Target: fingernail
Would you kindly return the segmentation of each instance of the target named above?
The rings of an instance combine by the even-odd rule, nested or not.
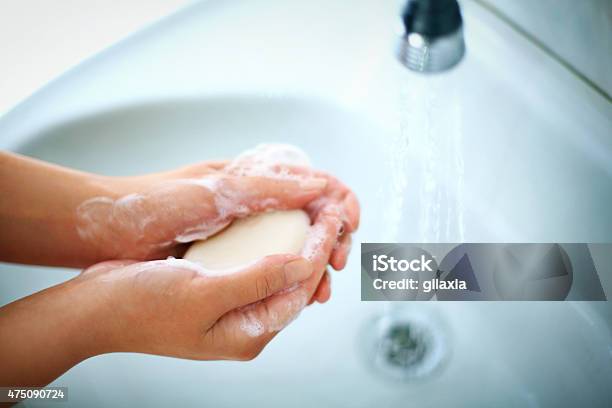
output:
[[[286,276],[288,282],[293,283],[302,281],[307,279],[312,273],[312,267],[311,263],[304,259],[297,259],[289,262],[284,265],[284,269]]]
[[[343,223],[339,228],[338,230],[338,234],[337,234],[339,237],[343,235],[345,231],[345,227]]]
[[[311,178],[300,181],[300,187],[305,190],[320,190],[324,189],[327,185],[328,181],[324,178]]]

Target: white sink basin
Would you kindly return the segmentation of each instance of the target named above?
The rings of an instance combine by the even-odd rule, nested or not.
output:
[[[315,165],[333,172],[355,189],[362,203],[363,221],[354,242],[399,241],[612,242],[612,105],[472,2],[464,3],[468,56],[457,69],[445,75],[424,77],[409,73],[393,57],[396,5],[378,0],[242,1],[209,1],[195,5],[135,35],[68,72],[0,119],[0,147],[85,170],[120,175],[157,171],[212,158],[228,157],[264,141],[297,144],[312,156]],[[416,311],[433,309],[449,326],[451,357],[445,368],[427,380],[404,383],[389,381],[367,366],[361,341],[370,319],[382,311],[384,304],[360,302],[359,253],[354,253],[345,272],[334,275],[334,295],[327,305],[310,307],[252,363],[198,362],[142,355],[114,354],[87,360],[53,383],[69,387],[69,406],[167,406],[178,402],[187,406],[345,407],[398,406],[608,406],[612,398],[612,309],[608,303],[552,302],[405,304]],[[0,305],[74,276],[73,270],[1,264]],[[429,176],[455,213],[438,226],[424,225],[432,200],[424,186]]]

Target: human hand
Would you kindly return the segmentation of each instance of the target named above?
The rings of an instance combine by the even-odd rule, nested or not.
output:
[[[273,337],[297,316],[306,304],[310,294],[301,284],[312,275],[312,264],[297,255],[272,255],[234,272],[221,275],[211,274],[195,263],[179,259],[143,262],[123,261],[104,262],[88,268],[76,280],[83,284],[96,288],[96,297],[103,315],[98,321],[105,327],[100,348],[103,352],[119,351],[138,352],[202,360],[224,359],[243,360],[254,358]]]
[[[355,194],[341,181],[329,174],[312,168],[308,160],[301,151],[286,145],[261,145],[242,154],[232,161],[222,164],[223,169],[227,174],[240,175],[280,174],[294,178],[325,180],[325,187],[317,198],[311,201],[303,208],[309,215],[312,225],[302,255],[313,262],[314,272],[310,280],[304,284],[311,295],[309,304],[315,301],[325,303],[331,296],[331,277],[325,266],[329,264],[338,271],[345,267],[351,247],[352,233],[358,229],[360,214],[360,207]],[[301,166],[282,164],[289,157],[289,162],[301,164]]]
[[[321,261],[317,267],[319,276],[328,260],[337,269],[342,269],[350,243],[350,232],[357,226],[359,209],[354,194],[333,177],[310,168],[297,149],[280,145],[263,145],[228,162],[207,162],[168,172],[134,177],[111,177],[82,172],[7,152],[0,152],[0,171],[3,191],[7,199],[0,201],[0,260],[19,263],[76,267],[85,267],[101,261],[116,259],[150,260],[182,255],[187,241],[204,238],[220,230],[234,219],[265,210],[306,209],[311,216],[313,225],[308,255]],[[324,278],[320,299],[324,299],[328,280]],[[343,229],[340,239],[332,232]],[[330,233],[324,240],[321,236],[326,231]]]
[[[224,228],[235,219],[268,210],[285,210],[302,208],[323,193],[328,180],[303,172],[297,173],[298,168],[279,166],[267,168],[265,172],[239,173],[230,168],[227,162],[211,162],[186,167],[171,172],[135,177],[107,179],[107,190],[112,194],[88,199],[77,208],[76,224],[80,238],[97,251],[99,260],[122,259],[149,260],[182,255],[188,242],[209,237]]]
[[[354,193],[345,185],[331,175],[319,171],[307,170],[317,177],[323,177],[328,180],[327,187],[321,196],[308,204],[305,209],[309,214],[313,223],[306,246],[302,254],[313,262],[314,272],[310,279],[304,283],[304,287],[308,288],[313,294],[309,303],[316,301],[323,304],[331,297],[331,277],[326,267],[329,263],[334,269],[339,271],[345,267],[351,247],[352,234],[356,231],[359,225],[360,209],[358,201]]]
[[[238,217],[265,210],[303,208],[310,216],[312,224],[302,255],[311,267],[299,279],[280,274],[283,259],[295,259],[295,254],[268,257],[231,275],[211,276],[196,265],[183,260],[170,259],[150,262],[112,261],[94,265],[77,278],[2,307],[0,314],[3,328],[14,328],[0,333],[0,341],[6,346],[1,356],[7,368],[2,384],[44,385],[80,361],[97,354],[115,351],[137,351],[191,358],[252,358],[310,300],[326,301],[330,295],[329,275],[324,271],[328,263],[336,269],[344,268],[350,246],[350,236],[359,223],[359,206],[353,193],[332,176],[303,166],[271,164],[257,155],[245,156],[231,162],[211,162],[164,173],[138,177],[112,178],[79,172],[14,155],[0,155],[6,177],[12,205],[0,208],[0,213],[12,214],[13,221],[4,224],[2,259],[17,262],[75,266],[90,265],[98,260],[130,258],[138,260],[157,259],[181,253],[186,241],[203,238],[216,232]],[[277,292],[277,288],[288,287],[294,279],[302,282],[287,292]],[[249,279],[251,273],[259,278]]]
[[[0,386],[44,386],[75,365],[88,358],[109,352],[138,352],[202,360],[224,359],[245,360],[254,358],[273,337],[297,316],[307,302],[310,294],[300,283],[312,276],[312,263],[296,255],[273,255],[226,275],[212,275],[200,266],[185,260],[173,259],[146,262],[124,261],[109,261],[92,266],[75,278],[4,306],[0,310],[0,357],[4,365],[0,373]]]
[[[315,273],[306,285],[315,301],[324,302],[330,297],[330,278],[324,267],[329,263],[338,271],[345,266],[351,243],[351,235],[357,228],[359,221],[359,205],[354,193],[333,176],[313,169],[306,165],[301,166],[282,164],[272,155],[279,153],[275,146],[261,146],[229,162],[211,162],[190,166],[168,173],[115,180],[115,187],[110,190],[119,192],[117,198],[99,197],[88,200],[78,208],[78,225],[80,237],[98,246],[104,254],[100,259],[157,259],[168,256],[180,256],[185,248],[183,243],[206,238],[223,228],[236,218],[271,209],[305,208],[313,224],[302,255],[313,261]]]

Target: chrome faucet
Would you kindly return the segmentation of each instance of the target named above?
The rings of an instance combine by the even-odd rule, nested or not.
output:
[[[402,14],[404,31],[400,43],[398,51],[398,57],[401,63],[411,70],[426,73],[440,72],[450,69],[459,63],[465,54],[465,46],[463,34],[463,26],[461,12],[457,0],[409,0]]]

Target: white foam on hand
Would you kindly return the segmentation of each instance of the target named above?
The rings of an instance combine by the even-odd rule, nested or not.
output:
[[[131,249],[130,256],[145,257],[156,251],[170,247],[177,243],[183,243],[206,239],[224,229],[233,219],[245,217],[250,214],[252,206],[264,211],[271,208],[283,209],[277,199],[270,197],[259,197],[242,188],[239,177],[260,177],[268,179],[301,181],[311,175],[297,174],[282,166],[310,166],[310,161],[307,155],[297,147],[283,144],[268,144],[255,147],[240,154],[224,168],[219,171],[199,178],[179,179],[161,182],[138,194],[129,194],[120,198],[96,197],[86,200],[76,209],[77,231],[83,241],[104,249],[106,253],[122,256],[127,247]],[[192,187],[199,187],[201,191],[194,191]]]
[[[304,288],[298,284],[291,288],[288,288],[269,298],[236,310],[240,315],[240,322],[239,327],[248,337],[258,337],[266,333],[271,333],[281,331],[297,318],[306,306],[308,301],[308,294]],[[269,302],[266,306],[262,308],[262,302]]]

